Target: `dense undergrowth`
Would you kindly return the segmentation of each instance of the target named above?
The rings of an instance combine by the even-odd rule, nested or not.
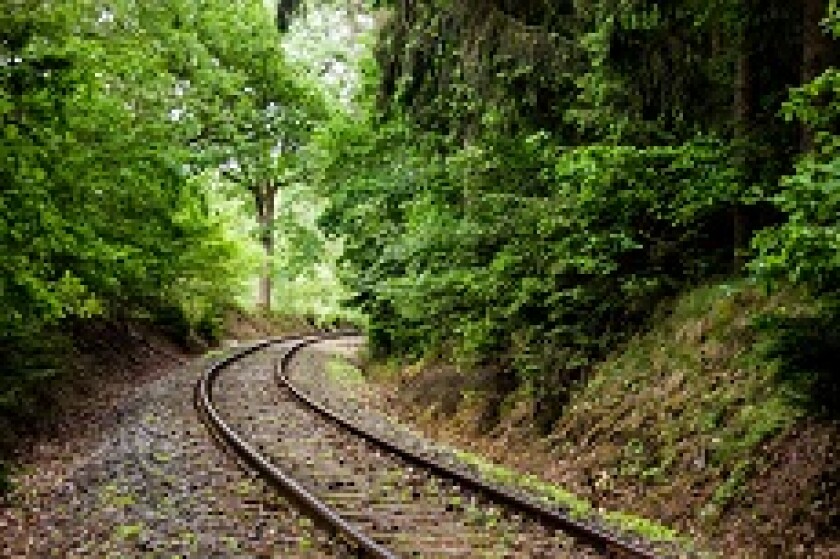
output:
[[[233,3],[178,0],[163,3],[15,0],[5,3],[0,18],[0,293],[0,419],[21,425],[50,412],[41,395],[65,381],[77,324],[109,321],[119,324],[139,321],[160,329],[184,345],[219,338],[226,311],[241,299],[260,264],[247,223],[250,188],[284,173],[286,154],[275,150],[278,143],[301,144],[315,115],[324,110],[319,96],[286,64],[273,18],[262,1]]]
[[[368,316],[372,352],[378,357],[441,358],[465,368],[478,367],[507,371],[510,385],[526,388],[536,403],[534,420],[547,430],[559,416],[576,382],[588,376],[593,366],[644,328],[661,302],[704,282],[748,276],[772,289],[790,284],[824,300],[829,314],[838,284],[838,73],[831,65],[836,42],[828,31],[840,32],[836,4],[821,3],[817,20],[802,23],[802,5],[775,1],[773,10],[742,9],[738,3],[721,0],[701,9],[690,2],[571,3],[561,10],[536,1],[518,7],[503,1],[435,2],[393,5],[379,40],[377,61],[368,61],[367,85],[357,111],[333,121],[316,142],[313,161],[327,206],[320,225],[345,241],[342,275],[355,294],[352,303]],[[817,68],[801,52],[826,46]],[[791,41],[780,50],[767,30],[776,29]]]
[[[773,294],[747,281],[708,284],[661,304],[646,328],[593,367],[589,380],[573,389],[561,415],[544,436],[533,423],[534,402],[526,389],[504,392],[487,372],[458,372],[431,360],[406,367],[368,364],[368,378],[398,389],[401,415],[456,446],[472,450],[463,456],[500,481],[522,484],[584,515],[595,509],[628,511],[660,522],[652,524],[634,516],[612,518],[620,526],[646,532],[648,537],[702,537],[702,547],[714,548],[728,556],[788,556],[824,552],[838,543],[838,534],[827,527],[838,514],[838,486],[825,481],[837,473],[832,441],[839,435],[836,393],[825,389],[836,380],[814,355],[836,354],[840,347],[832,336],[818,335],[815,325],[827,326],[826,309],[812,297],[789,287]],[[450,404],[440,396],[454,387],[460,392]],[[789,344],[809,338],[814,345]],[[787,334],[780,337],[778,324],[785,324]]]
[[[680,299],[651,331],[634,339],[618,354],[598,366],[592,380],[576,394],[560,422],[555,427],[552,434],[559,454],[574,460],[580,448],[590,448],[595,440],[613,447],[604,451],[599,466],[615,479],[627,478],[653,489],[660,496],[684,496],[693,488],[697,502],[685,509],[701,516],[719,515],[736,498],[763,459],[762,445],[800,420],[818,400],[813,397],[815,388],[824,380],[805,369],[791,369],[788,362],[804,351],[800,348],[779,349],[778,332],[765,326],[771,321],[809,321],[820,314],[814,302],[788,291],[768,296],[755,287],[716,285],[694,291]],[[697,487],[704,487],[706,492],[697,493]]]

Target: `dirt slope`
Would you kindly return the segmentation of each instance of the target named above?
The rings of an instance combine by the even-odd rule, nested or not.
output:
[[[396,415],[419,426],[426,434],[469,449],[502,464],[558,484],[604,509],[631,511],[700,538],[727,557],[840,557],[838,522],[838,447],[840,424],[835,418],[810,416],[795,388],[781,381],[778,363],[767,357],[767,335],[755,327],[756,319],[772,311],[795,317],[810,312],[804,298],[788,293],[770,297],[749,286],[710,286],[693,291],[663,308],[650,330],[598,366],[586,384],[580,388],[547,438],[535,431],[528,397],[522,392],[500,395],[501,380],[487,372],[466,373],[445,365],[423,362],[396,372],[386,367],[368,366],[368,376],[390,393]],[[487,404],[503,398],[500,418]]]

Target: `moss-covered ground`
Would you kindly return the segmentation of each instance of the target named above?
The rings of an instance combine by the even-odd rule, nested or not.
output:
[[[825,386],[833,386],[830,375],[791,354],[816,353],[807,340],[825,338],[825,332],[793,333],[790,326],[807,328],[820,313],[821,308],[804,294],[788,290],[766,293],[760,286],[741,282],[700,286],[662,305],[648,327],[594,368],[585,382],[578,386],[547,437],[532,426],[533,408],[525,388],[502,395],[500,413],[488,412],[488,402],[499,401],[496,384],[484,372],[465,372],[444,364],[427,361],[400,368],[392,364],[367,367],[368,377],[397,392],[401,418],[417,423],[427,434],[464,449],[463,458],[476,463],[493,477],[526,485],[582,514],[592,507],[605,511],[607,519],[654,539],[689,537],[732,557],[829,556],[840,540],[830,520],[837,517],[837,459],[832,450],[840,432],[835,412],[815,404]],[[784,337],[803,342],[782,343]],[[452,389],[459,391],[453,403]]]

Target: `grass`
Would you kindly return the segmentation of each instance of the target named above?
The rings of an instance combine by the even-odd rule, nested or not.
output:
[[[132,539],[137,539],[141,534],[145,528],[145,524],[139,523],[137,524],[125,524],[116,526],[114,532],[117,538],[125,540]]]
[[[117,484],[113,483],[104,486],[100,489],[99,496],[100,504],[107,507],[124,508],[136,504],[137,497],[133,492],[122,490]]]
[[[641,536],[651,541],[676,541],[689,542],[688,538],[684,536],[680,536],[677,531],[654,521],[630,514],[619,511],[609,511],[604,514],[605,521],[610,524],[620,527],[624,530]]]
[[[487,479],[502,485],[519,487],[550,504],[555,504],[567,509],[571,516],[579,519],[592,517],[596,511],[589,502],[573,494],[560,486],[541,480],[535,476],[523,474],[506,467],[491,462],[473,453],[458,450],[454,453],[462,461],[474,467]],[[607,523],[625,531],[640,535],[650,540],[669,542],[687,542],[688,538],[682,536],[676,531],[657,522],[624,512],[614,511],[601,514]]]
[[[698,517],[709,518],[711,512],[719,513],[740,497],[761,456],[761,446],[793,425],[804,413],[786,388],[778,383],[778,363],[768,358],[766,349],[774,335],[755,326],[771,312],[792,316],[809,313],[812,305],[805,297],[790,290],[768,295],[746,281],[733,284],[703,286],[687,293],[660,311],[650,331],[630,341],[623,349],[597,367],[590,382],[575,395],[551,438],[560,456],[572,460],[582,447],[601,454],[598,467],[626,485],[646,485],[657,489],[657,499],[683,499],[680,493],[711,486],[703,503],[685,498],[686,507],[693,507]]]
[[[221,358],[227,355],[228,351],[223,349],[209,349],[204,354],[204,359],[212,359]]]
[[[461,450],[454,450],[455,454],[461,461],[474,467],[486,478],[502,485],[517,486],[527,490],[549,503],[558,504],[567,509],[572,516],[579,518],[586,516],[592,511],[592,506],[586,501],[559,486],[543,481],[532,475],[522,474],[504,466],[493,463],[476,454]]]
[[[353,384],[364,384],[366,380],[361,370],[343,358],[338,356],[333,356],[326,362],[326,374],[330,380],[340,385]]]

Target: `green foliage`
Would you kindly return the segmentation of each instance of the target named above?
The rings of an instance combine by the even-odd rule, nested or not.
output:
[[[816,415],[835,417],[840,399],[840,382],[835,361],[840,342],[836,335],[840,314],[840,127],[840,68],[830,68],[815,80],[791,92],[791,98],[784,108],[787,118],[798,118],[815,133],[814,150],[804,155],[796,166],[796,172],[782,180],[783,189],[774,201],[788,218],[781,226],[762,231],[753,242],[759,254],[751,266],[759,278],[773,283],[790,282],[803,285],[823,299],[823,308],[809,316],[789,318],[779,317],[767,320],[764,326],[776,336],[770,354],[783,362],[780,377]],[[833,2],[826,24],[840,38],[840,8]]]
[[[765,231],[756,237],[755,244],[760,254],[752,266],[759,276],[769,279],[785,278],[790,281],[807,285],[819,292],[835,297],[840,296],[840,189],[840,135],[837,130],[840,119],[840,68],[831,68],[812,82],[792,91],[790,100],[785,106],[785,114],[789,119],[798,118],[816,134],[815,149],[803,157],[796,166],[796,173],[785,178],[782,183],[783,189],[773,202],[788,216],[787,222],[778,228]],[[829,19],[835,36],[840,37],[840,18],[836,4]]]
[[[119,0],[105,4],[91,0],[71,1],[12,0],[0,15],[0,185],[0,253],[0,416],[29,412],[30,387],[57,371],[66,347],[41,347],[40,336],[52,335],[69,321],[105,315],[146,317],[166,325],[181,339],[220,336],[222,312],[241,294],[254,269],[253,256],[234,222],[242,216],[217,204],[223,188],[218,166],[235,158],[240,164],[237,179],[262,180],[280,173],[285,163],[270,155],[276,143],[301,144],[312,125],[312,115],[325,111],[319,99],[285,62],[273,20],[261,0],[238,2],[175,0],[148,3]]]
[[[319,70],[293,70],[263,2],[168,0],[162,3],[14,0],[0,17],[0,208],[5,218],[0,224],[0,353],[8,365],[0,376],[0,406],[22,401],[22,386],[54,371],[54,351],[41,351],[30,341],[66,320],[122,313],[142,315],[166,324],[181,338],[219,335],[222,309],[236,298],[258,263],[240,209],[218,204],[220,196],[261,203],[273,184],[281,187],[278,219],[262,219],[258,233],[264,242],[279,238],[273,272],[290,298],[288,308],[315,310],[298,300],[303,296],[332,304],[333,260],[358,312],[367,316],[373,355],[449,357],[463,367],[492,366],[510,371],[555,416],[575,381],[647,323],[660,300],[709,277],[732,273],[731,260],[755,232],[752,272],[764,280],[799,283],[831,300],[840,284],[840,136],[840,72],[835,68],[791,91],[802,75],[807,40],[798,3],[721,0],[542,2],[429,1],[392,3],[372,56],[323,40],[294,60],[344,62],[359,77],[318,87]],[[793,168],[802,123],[815,133],[815,147]],[[836,1],[832,2],[826,26],[840,33]],[[291,25],[298,46],[309,41],[303,25]],[[326,205],[303,195],[311,182]]]
[[[755,247],[762,253],[752,270],[826,288],[839,285],[836,219],[836,69],[795,92],[785,111],[818,129],[818,151],[804,159],[796,176],[780,181],[790,170],[800,139],[796,124],[778,117],[790,86],[802,76],[805,40],[800,5],[774,0],[761,10],[757,4],[723,0],[716,1],[520,3],[439,0],[422,3],[394,3],[376,50],[377,65],[365,62],[367,91],[377,88],[378,98],[363,98],[352,117],[338,117],[317,141],[317,177],[328,206],[319,223],[344,242],[342,277],[355,294],[353,303],[368,316],[373,355],[448,357],[465,367],[493,365],[509,370],[556,414],[574,381],[646,323],[657,303],[690,285],[733,272],[733,262],[755,231],[789,217],[789,224],[759,233]],[[777,37],[790,39],[779,49]]]
[[[639,322],[659,298],[685,283],[721,269],[723,257],[705,252],[703,260],[690,258],[711,235],[715,222],[732,198],[733,178],[722,143],[702,138],[682,145],[641,148],[606,144],[564,149],[548,134],[518,135],[489,134],[466,148],[441,150],[448,140],[418,133],[399,123],[382,126],[374,133],[355,123],[332,132],[327,149],[338,159],[329,185],[331,206],[321,223],[346,239],[344,258],[353,265],[346,277],[358,295],[357,301],[370,317],[374,353],[442,353],[456,356],[465,365],[479,364],[490,355],[502,357],[547,396],[557,396],[566,379],[626,336],[628,322]],[[564,378],[552,377],[559,368],[566,371]]]
[[[162,13],[121,4],[105,10],[94,3],[69,3],[50,8],[32,1],[12,11],[3,27],[15,36],[4,39],[2,96],[4,183],[1,205],[9,218],[3,223],[2,246],[13,257],[2,262],[4,312],[0,329],[7,334],[22,332],[23,324],[50,324],[69,316],[88,317],[114,306],[130,306],[151,299],[179,304],[203,281],[206,295],[220,300],[235,285],[213,278],[214,287],[209,287],[213,264],[227,260],[237,250],[226,240],[220,225],[208,211],[204,186],[207,176],[188,168],[193,156],[186,142],[194,130],[179,92],[179,70],[169,59],[181,37],[177,30],[158,19]],[[167,48],[154,48],[156,35],[165,39]],[[81,25],[82,32],[73,33],[73,25]],[[134,24],[140,31],[125,28]]]

